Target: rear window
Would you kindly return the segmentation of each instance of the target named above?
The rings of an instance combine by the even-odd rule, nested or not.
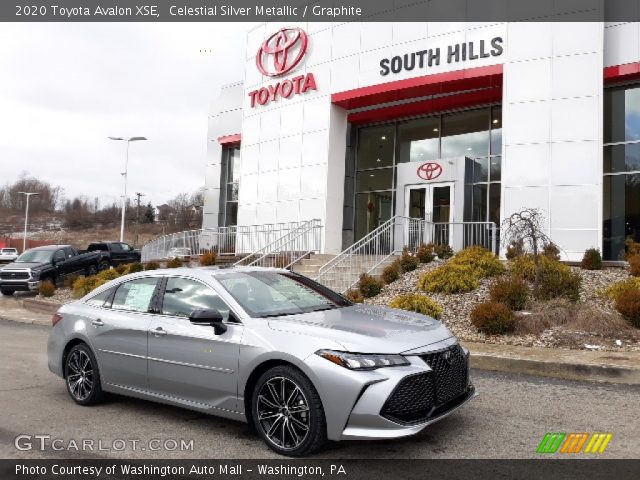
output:
[[[90,251],[108,251],[107,245],[105,244],[90,244],[87,250]]]

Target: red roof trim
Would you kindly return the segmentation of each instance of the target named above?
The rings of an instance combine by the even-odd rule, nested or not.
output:
[[[502,87],[503,66],[500,64],[491,66],[471,68],[395,81],[346,91],[332,94],[331,99],[333,103],[347,109],[352,109],[431,95],[451,93],[466,90],[493,87]]]
[[[607,67],[604,70],[604,83],[607,85],[626,82],[640,79],[640,62],[631,63]]]
[[[235,134],[218,137],[217,139],[218,143],[224,146],[230,146],[234,144],[239,144],[241,141],[241,135],[242,134],[239,133]]]

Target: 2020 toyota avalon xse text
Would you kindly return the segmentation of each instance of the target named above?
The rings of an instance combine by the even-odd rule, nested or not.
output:
[[[414,434],[460,407],[476,395],[468,373],[468,353],[445,326],[428,316],[384,307],[351,304],[345,298],[307,278],[285,270],[246,267],[223,269],[200,268],[147,271],[124,276],[61,308],[53,318],[53,326],[48,343],[49,370],[64,379],[70,396],[77,404],[90,405],[99,402],[105,391],[162,402],[251,423],[269,447],[281,454],[293,456],[311,453],[328,440],[396,438]]]

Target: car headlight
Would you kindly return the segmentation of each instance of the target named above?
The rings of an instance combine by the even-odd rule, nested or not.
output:
[[[391,354],[360,354],[328,350],[318,350],[316,354],[336,364],[348,369],[355,370],[370,370],[385,367],[389,367],[409,365],[409,361],[401,355]]]
[[[38,279],[40,275],[40,271],[38,270],[30,270],[30,275],[32,279],[36,280]]]

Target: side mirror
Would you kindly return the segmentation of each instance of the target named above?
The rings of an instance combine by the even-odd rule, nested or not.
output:
[[[189,318],[190,322],[195,325],[208,326],[213,327],[215,335],[219,335],[227,331],[227,326],[223,322],[223,317],[219,311],[211,309],[199,309],[194,311],[193,311]]]

